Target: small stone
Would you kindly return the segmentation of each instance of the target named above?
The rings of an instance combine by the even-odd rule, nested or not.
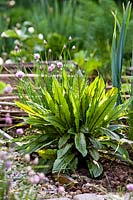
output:
[[[91,193],[90,194],[86,193],[87,194],[80,194],[73,197],[73,200],[105,200],[105,196],[104,196],[100,195],[102,196]]]
[[[76,190],[76,193],[77,195],[82,193],[81,190]]]
[[[63,197],[59,197],[61,198],[57,198],[47,199],[45,200],[72,200],[69,198]]]

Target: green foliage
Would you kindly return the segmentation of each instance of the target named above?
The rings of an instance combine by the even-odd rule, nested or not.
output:
[[[45,47],[43,41],[43,39],[40,39],[37,33],[35,31],[33,26],[33,33],[30,33],[29,29],[32,25],[31,22],[25,21],[22,25],[22,26],[18,28],[19,27],[12,28],[14,29],[9,29],[5,31],[1,34],[1,37],[6,39],[9,40],[13,39],[15,44],[16,41],[18,43],[14,45],[17,46],[18,50],[15,50],[15,46],[14,49],[10,51],[10,58],[16,62],[19,61],[29,61],[33,60],[33,55],[35,52],[39,52],[40,53],[44,51]]]
[[[101,58],[102,62],[106,63],[109,62],[109,58],[111,42],[111,38],[113,30],[113,18],[111,14],[112,9],[113,10],[118,10],[118,8],[116,4],[115,4],[113,0],[108,1],[104,0],[102,0],[97,3],[94,1],[79,0],[79,8],[77,9],[76,16],[76,31],[79,37],[82,38],[84,48],[88,50],[89,53],[95,52],[96,57]]]
[[[65,37],[62,35],[55,33],[50,33],[52,34],[48,34],[46,38],[47,40],[46,48],[47,50],[51,49],[52,51],[52,55],[54,58],[55,59],[59,59],[59,56],[63,50],[65,43],[66,45],[68,41],[67,41],[66,37]]]
[[[130,125],[129,134],[129,139],[133,141],[133,101],[131,101],[129,109],[129,127]],[[133,81],[131,78],[131,89],[130,96],[133,97]],[[132,54],[132,60],[131,64],[133,67],[133,51]],[[131,76],[133,76],[133,72],[131,70]]]
[[[127,5],[126,10],[124,10],[123,19],[122,18],[122,22],[121,26],[120,23],[115,14],[114,13],[115,21],[114,30],[112,44],[112,82],[113,86],[118,88],[119,94],[117,102],[119,105],[121,102],[120,92],[121,88],[121,82],[122,68],[122,64],[123,52],[124,44],[126,36],[127,29],[130,17],[131,11],[131,4],[130,1]],[[117,25],[119,30],[119,34],[117,37]]]
[[[32,23],[35,24],[35,29],[44,34],[45,36],[45,38],[48,34],[55,33],[60,34],[60,35],[68,37],[69,35],[73,35],[75,32],[75,17],[74,19],[75,11],[75,3],[71,0],[67,1],[63,1],[61,7],[60,6],[58,1],[56,0],[54,0],[52,4],[50,1],[43,1],[37,2],[39,3],[34,6],[34,4],[31,9],[31,13],[32,19],[31,18],[27,19],[30,21],[32,20]],[[40,14],[41,12],[41,16]]]
[[[74,54],[74,61],[79,65],[80,69],[84,70],[86,72],[84,73],[90,74],[94,73],[95,70],[99,71],[99,68],[103,67],[102,66],[102,62],[94,56],[93,55],[88,57],[87,55],[87,51],[82,51],[84,50],[80,51]]]
[[[3,93],[4,89],[6,86],[6,84],[4,82],[0,81],[0,94]]]
[[[33,186],[30,184],[28,183],[27,185],[28,177],[29,176],[21,178],[18,181],[19,189],[17,189],[12,192],[12,188],[11,187],[12,181],[14,181],[12,177],[11,178],[11,173],[16,173],[16,169],[18,170],[20,170],[19,167],[19,165],[17,165],[17,169],[16,166],[16,164],[12,157],[12,153],[7,151],[9,151],[9,150],[3,147],[0,142],[1,151],[0,149],[0,200],[8,199],[13,200],[21,199],[24,200],[36,200],[37,198],[37,194]],[[10,162],[11,162],[10,165],[11,165],[10,168],[8,168],[9,164],[8,165],[6,164]],[[13,161],[14,163],[15,169],[13,169],[13,165],[12,167]],[[2,155],[4,154],[5,156]],[[26,172],[25,173],[26,175]]]
[[[51,90],[47,89],[47,83],[45,87],[41,87],[42,96],[42,100],[40,104],[33,98],[28,97],[28,101],[23,95],[23,102],[16,102],[17,107],[18,106],[28,114],[28,117],[24,118],[24,124],[30,124],[33,130],[39,131],[40,132],[30,136],[28,135],[21,139],[24,143],[21,148],[22,151],[26,153],[30,153],[34,151],[44,150],[43,156],[44,164],[48,164],[53,173],[60,172],[64,172],[77,169],[82,159],[84,159],[84,161],[88,167],[91,176],[96,177],[100,175],[103,171],[100,161],[101,156],[108,153],[110,155],[115,156],[115,154],[123,159],[130,160],[127,151],[125,150],[126,154],[123,156],[119,150],[120,148],[123,149],[121,139],[125,136],[121,133],[119,133],[119,128],[122,129],[122,125],[116,124],[110,126],[111,123],[125,115],[124,109],[130,104],[130,100],[125,101],[125,103],[115,107],[118,92],[117,88],[113,88],[109,91],[106,92],[106,85],[101,77],[97,77],[89,86],[86,79],[79,70],[74,77],[70,76],[63,70],[62,73],[62,79],[60,78],[52,77],[51,83]],[[50,149],[55,151],[45,160],[45,152]],[[31,88],[36,95],[37,90]],[[47,82],[49,78],[45,78],[45,82]]]

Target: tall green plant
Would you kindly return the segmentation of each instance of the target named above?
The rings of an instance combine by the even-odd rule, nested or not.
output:
[[[129,139],[132,140],[133,140],[133,102],[132,100],[130,104],[129,119],[129,125],[130,129],[129,130]],[[131,75],[133,78],[133,51],[132,53],[132,58],[131,67],[132,65],[131,70]],[[130,96],[133,97],[133,81],[131,78],[131,91]]]
[[[39,131],[38,133],[28,136],[28,135],[21,139],[24,143],[21,150],[26,153],[30,153],[34,151],[39,152],[41,149],[45,165],[48,164],[53,173],[65,172],[68,170],[75,170],[83,161],[84,167],[87,166],[92,177],[97,177],[103,172],[103,168],[100,162],[102,155],[115,155],[124,159],[130,160],[127,151],[123,148],[121,139],[125,136],[118,131],[124,127],[120,124],[109,124],[113,121],[125,115],[124,109],[129,105],[130,100],[125,101],[125,103],[116,107],[115,105],[118,93],[117,88],[113,88],[109,91],[106,92],[106,86],[102,78],[98,76],[89,86],[84,76],[83,76],[79,70],[74,77],[68,76],[63,69],[62,79],[57,80],[57,78],[53,77],[51,83],[51,89],[49,90],[46,83],[46,86],[40,89],[43,95],[42,97],[43,104],[39,104],[32,98],[25,101],[25,103],[17,102],[15,103],[28,114],[28,117],[23,119],[25,124],[30,124],[33,129]],[[37,94],[35,90],[31,88],[35,94]]]
[[[115,20],[114,30],[112,44],[112,82],[113,86],[118,88],[118,95],[117,104],[118,104],[122,103],[120,92],[121,92],[121,84],[122,66],[122,60],[123,56],[124,44],[126,36],[126,34],[128,26],[131,13],[131,4],[129,1],[128,3],[125,10],[125,8],[123,8],[124,10],[122,21],[122,23],[121,25],[115,13],[113,13]],[[117,26],[118,28],[119,33],[117,36]]]

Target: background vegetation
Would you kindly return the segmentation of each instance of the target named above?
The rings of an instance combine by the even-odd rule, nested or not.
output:
[[[25,1],[15,0],[17,1],[1,1],[0,10],[1,10],[0,17],[0,34],[9,29],[16,30],[14,31],[21,30],[21,35],[15,37],[13,34],[9,34],[6,39],[3,35],[0,39],[0,53],[4,60],[11,58],[14,61],[31,61],[33,53],[41,53],[42,59],[45,60],[48,49],[52,49],[53,55],[53,59],[59,59],[64,44],[67,44],[70,51],[73,45],[75,45],[76,49],[66,54],[68,59],[76,57],[74,53],[79,52],[78,57],[81,57],[78,61],[81,65],[84,59],[89,60],[89,67],[96,69],[100,67],[102,72],[108,71],[110,68],[110,57],[112,36],[113,34],[114,18],[111,12],[117,12],[117,16],[121,21],[122,13],[122,3],[126,3],[129,1],[99,0],[74,0],[67,0],[62,1],[58,0],[38,0],[40,1],[35,0]],[[131,20],[127,32],[127,38],[124,53],[124,57],[126,61],[131,58],[131,54],[133,41],[132,35],[133,29],[133,20],[131,16]],[[13,50],[18,40],[21,52],[16,54]],[[29,32],[31,26],[34,28],[34,32]],[[39,34],[43,34],[43,38],[39,39],[38,40]],[[69,36],[72,36],[72,40],[68,43]],[[45,46],[43,40],[48,41]]]

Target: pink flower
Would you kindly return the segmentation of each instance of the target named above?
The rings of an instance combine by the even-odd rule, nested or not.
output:
[[[39,162],[39,158],[37,156],[33,161],[32,159],[32,164],[35,165],[37,165]]]
[[[30,172],[32,170],[31,166],[27,166],[27,172]]]
[[[15,51],[19,51],[19,46],[17,45],[14,47]]]
[[[53,70],[55,69],[55,64],[51,64],[52,71]]]
[[[31,169],[28,173],[28,174],[31,178],[31,175],[33,177],[36,173]]]
[[[39,183],[40,181],[40,177],[37,175],[36,175],[29,177],[29,179],[30,183],[35,184]]]
[[[7,170],[11,169],[12,165],[12,161],[8,160],[5,162],[5,166]]]
[[[24,77],[24,73],[22,71],[18,71],[16,74],[16,77],[20,79]]]
[[[34,175],[34,182],[35,184],[39,183],[40,179],[41,178],[37,175]]]
[[[63,63],[62,62],[58,62],[57,65],[58,68],[62,68],[63,67]]]
[[[39,53],[35,53],[34,55],[34,59],[37,61],[39,61],[40,57],[40,54]]]
[[[18,128],[17,130],[16,128],[16,132],[18,135],[22,135],[24,132],[22,128]]]
[[[25,154],[25,156],[24,156],[27,163],[30,162],[30,154]]]
[[[7,113],[5,117],[5,123],[8,125],[12,125],[12,118],[10,117],[10,113]]]
[[[44,180],[45,178],[45,177],[44,173],[40,172],[42,173],[38,173],[38,174],[40,178],[40,180]]]
[[[5,160],[3,161],[7,160],[8,156],[7,157],[7,152],[5,151],[0,151],[0,159]]]
[[[61,194],[65,193],[65,188],[63,186],[59,186],[58,189],[58,193]]]
[[[131,192],[133,192],[133,183],[126,185],[127,190]]]
[[[5,87],[4,92],[7,93],[12,93],[13,88],[12,88],[10,84],[9,84]]]
[[[53,69],[52,70],[51,66],[48,66],[48,72],[51,72]]]
[[[48,66],[48,72],[50,72],[54,70],[55,68],[55,64],[52,64]]]

